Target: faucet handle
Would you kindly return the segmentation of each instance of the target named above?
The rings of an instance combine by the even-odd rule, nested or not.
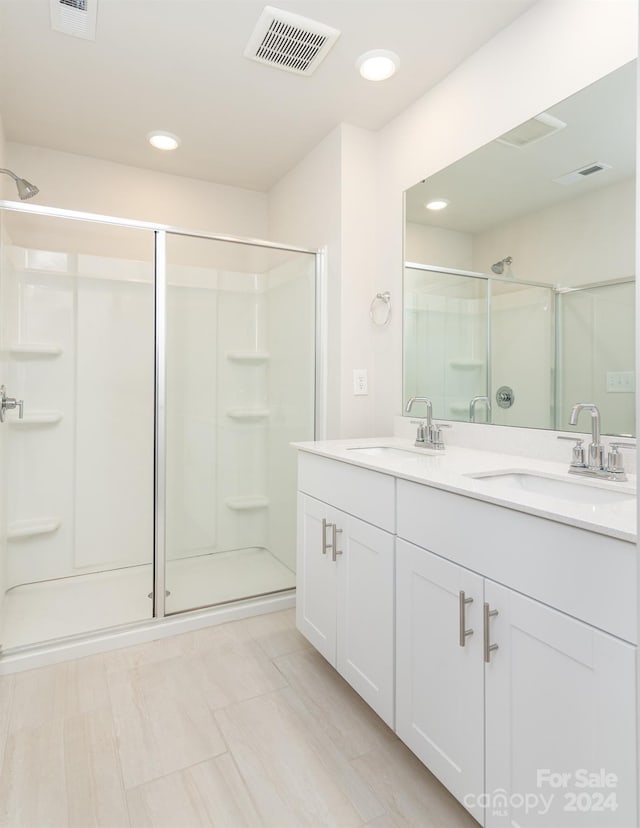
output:
[[[581,468],[585,467],[584,442],[584,438],[580,437],[574,437],[561,435],[557,435],[557,439],[573,441],[574,443],[570,467],[577,468]]]
[[[631,443],[620,441],[612,441],[609,445],[609,449],[607,455],[607,464],[606,471],[611,475],[618,479],[626,480],[626,476],[623,463],[623,457],[619,450],[621,448],[635,449],[636,445]]]

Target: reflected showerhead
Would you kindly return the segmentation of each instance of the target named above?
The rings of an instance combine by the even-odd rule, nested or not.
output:
[[[33,197],[39,192],[39,188],[25,179],[19,177],[9,169],[0,168],[0,173],[6,174],[13,178],[17,187],[19,197],[22,201]]]
[[[510,266],[513,260],[511,256],[508,256],[501,260],[495,263],[491,266],[491,270],[498,275],[503,275],[505,265]]]

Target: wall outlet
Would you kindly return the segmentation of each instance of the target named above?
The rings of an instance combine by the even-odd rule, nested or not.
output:
[[[606,374],[606,389],[607,393],[635,393],[635,376],[633,371],[608,371]]]
[[[367,369],[353,369],[353,395],[368,395],[368,384]]]

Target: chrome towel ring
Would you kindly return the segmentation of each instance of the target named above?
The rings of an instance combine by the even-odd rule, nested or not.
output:
[[[390,322],[392,309],[391,302],[391,295],[389,291],[377,293],[370,304],[370,317],[373,323],[379,326],[385,326]]]

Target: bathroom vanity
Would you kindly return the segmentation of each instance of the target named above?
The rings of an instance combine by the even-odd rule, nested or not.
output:
[[[297,627],[482,825],[492,826],[631,826],[636,824],[636,734],[635,719],[636,600],[635,485],[570,479],[565,465],[451,446],[444,452],[413,450],[409,440],[333,441],[299,444]]]

